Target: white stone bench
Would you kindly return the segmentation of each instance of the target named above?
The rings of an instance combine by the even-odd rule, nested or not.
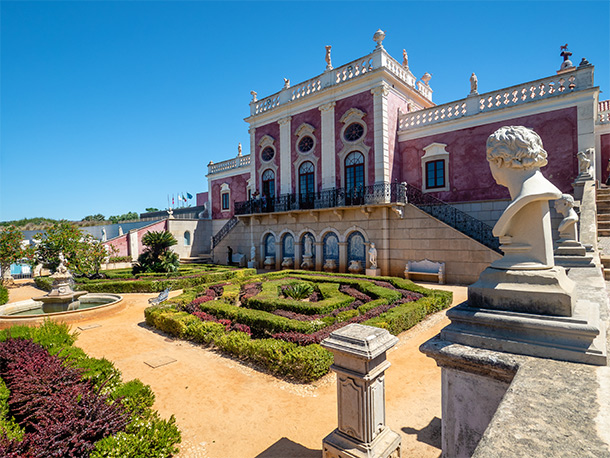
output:
[[[425,259],[420,261],[409,261],[406,265],[404,273],[405,279],[420,279],[426,281],[432,279],[436,279],[440,285],[445,283],[445,263],[432,261]]]

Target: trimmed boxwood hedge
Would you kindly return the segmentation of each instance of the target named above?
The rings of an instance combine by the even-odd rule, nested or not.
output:
[[[7,288],[3,287],[5,286],[0,285],[0,305],[3,305],[7,303],[9,299],[9,296]]]
[[[216,317],[249,326],[254,333],[258,335],[292,332],[309,334],[335,323],[346,321],[356,316],[361,315],[378,306],[393,303],[402,297],[401,292],[373,284],[374,280],[386,282],[399,289],[404,289],[419,293],[425,296],[415,301],[402,303],[374,318],[367,320],[362,324],[384,328],[395,335],[412,327],[429,314],[439,311],[449,306],[452,300],[452,292],[432,290],[416,285],[409,280],[393,277],[368,277],[346,274],[329,274],[298,271],[283,271],[234,279],[231,284],[223,284],[223,292],[220,298],[197,304],[199,309]],[[197,297],[205,293],[210,284],[197,286],[168,301],[164,305],[150,307],[144,312],[148,324],[173,336],[212,346],[237,357],[257,364],[277,375],[288,376],[304,382],[312,381],[326,374],[332,363],[332,354],[316,344],[303,346],[277,339],[253,339],[246,332],[228,331],[226,326],[218,322],[204,321],[186,312],[178,311],[176,307],[187,306]],[[337,290],[340,284],[350,285],[373,299],[354,310],[348,310],[311,321],[301,321],[276,315],[270,312],[280,308],[298,313],[324,314],[323,309],[310,310],[318,303],[301,302],[277,297],[280,286],[295,281],[313,282],[324,297],[349,298],[348,306],[355,299]],[[243,308],[234,305],[243,284],[262,282],[261,293],[244,301]]]

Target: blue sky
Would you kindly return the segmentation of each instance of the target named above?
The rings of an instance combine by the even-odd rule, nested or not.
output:
[[[207,164],[235,157],[238,141],[249,152],[249,137],[244,119],[249,115],[250,90],[257,90],[260,99],[281,89],[285,76],[295,84],[325,71],[325,45],[332,45],[332,60],[335,67],[370,53],[374,49],[373,34],[379,27],[386,31],[385,48],[400,62],[403,48],[407,49],[411,71],[419,78],[425,71],[432,74],[433,99],[438,104],[465,97],[470,89],[468,78],[473,70],[478,76],[480,93],[555,74],[561,62],[559,46],[568,42],[576,66],[584,56],[595,66],[596,84],[600,86],[603,100],[610,98],[610,3],[606,1],[586,2],[457,2],[409,1],[377,2],[355,1],[325,2],[86,1],[0,2],[1,28],[0,221],[40,216],[78,220],[89,214],[117,215],[150,207],[165,208],[168,194],[207,191]]]

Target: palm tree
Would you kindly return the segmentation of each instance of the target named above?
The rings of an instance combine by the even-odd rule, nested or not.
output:
[[[142,272],[171,272],[177,270],[179,266],[179,256],[175,253],[170,251],[170,247],[176,245],[177,241],[171,233],[167,231],[151,231],[142,236],[142,243],[147,247],[142,254],[138,257],[138,261],[133,268],[133,273],[136,274]]]

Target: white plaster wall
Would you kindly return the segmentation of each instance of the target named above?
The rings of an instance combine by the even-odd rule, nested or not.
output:
[[[173,219],[168,221],[168,231],[171,232],[178,242],[176,246],[172,247],[172,250],[177,253],[182,258],[195,257],[201,254],[206,254],[210,252],[210,248],[212,232],[212,220],[183,220]],[[188,230],[191,234],[191,245],[187,246],[184,245],[184,232]]]

